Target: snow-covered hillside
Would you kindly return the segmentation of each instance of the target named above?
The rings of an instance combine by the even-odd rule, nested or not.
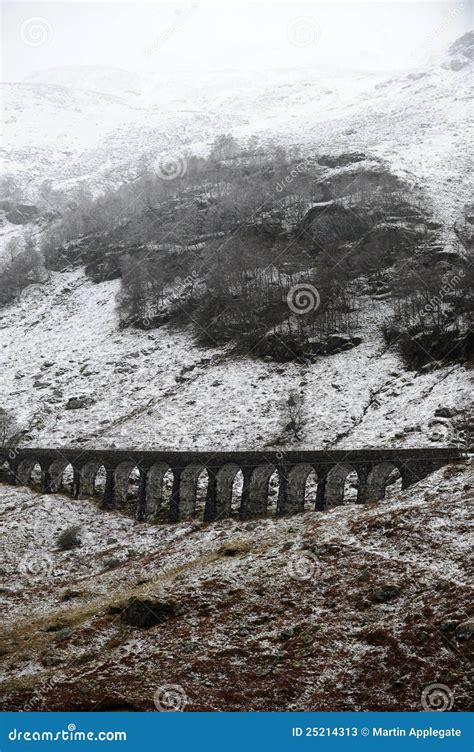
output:
[[[378,326],[389,310],[388,303],[362,298],[360,335],[363,341],[358,347],[305,364],[279,364],[250,357],[226,356],[225,350],[197,348],[190,333],[164,327],[148,332],[119,330],[114,298],[120,282],[93,283],[80,271],[52,274],[49,284],[27,288],[19,302],[3,310],[0,325],[0,370],[2,405],[17,415],[21,427],[26,429],[32,445],[79,445],[160,448],[259,448],[276,444],[288,420],[283,406],[292,389],[304,395],[305,423],[301,447],[327,446],[413,446],[452,443],[469,404],[469,367],[460,364],[421,373],[406,372],[396,352],[386,349]],[[85,397],[83,408],[71,410],[65,407],[72,397]]]
[[[134,72],[89,67],[57,69],[31,77],[23,83],[5,85],[3,115],[4,173],[16,181],[24,197],[34,201],[42,180],[52,180],[56,188],[65,190],[83,180],[95,191],[135,175],[140,158],[153,160],[163,152],[205,152],[216,134],[228,132],[241,139],[256,135],[263,140],[275,139],[286,145],[300,144],[311,150],[327,151],[368,150],[413,173],[420,183],[429,186],[444,221],[452,220],[469,196],[469,187],[462,184],[469,173],[468,144],[473,140],[470,104],[471,69],[469,65],[455,70],[440,63],[389,79],[380,74],[336,68],[297,69],[255,74],[214,73],[205,75]]]
[[[13,412],[32,443],[170,447],[260,447],[278,444],[285,421],[282,405],[292,388],[305,395],[303,446],[416,446],[453,440],[468,408],[468,366],[460,364],[421,373],[407,372],[394,350],[386,351],[379,325],[389,311],[389,303],[361,297],[360,323],[362,344],[350,351],[325,357],[303,366],[262,361],[247,357],[226,357],[225,350],[198,348],[189,333],[165,327],[148,332],[119,330],[114,304],[119,281],[94,284],[80,270],[52,274],[47,285],[27,287],[17,301],[0,312],[0,368],[2,407]],[[176,82],[148,72],[144,74],[93,68],[55,70],[6,87],[4,164],[14,189],[34,203],[44,179],[64,194],[80,181],[95,192],[110,184],[119,185],[139,170],[140,159],[152,159],[162,151],[206,150],[216,134],[229,131],[239,138],[255,135],[325,155],[357,150],[382,157],[395,175],[400,174],[427,195],[433,218],[443,226],[445,250],[454,240],[453,226],[469,197],[470,98],[471,69],[468,55],[456,50],[430,68],[386,80],[379,75],[342,71],[292,70],[252,79],[223,74],[198,81],[182,74]],[[5,219],[2,230],[6,237],[32,227],[38,237],[49,220],[14,225]],[[83,409],[64,409],[70,398],[85,396]]]

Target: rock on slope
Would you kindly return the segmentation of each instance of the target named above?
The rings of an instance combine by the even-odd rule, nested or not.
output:
[[[263,519],[243,523],[229,519],[206,525],[195,520],[168,527],[138,524],[115,513],[99,511],[90,501],[75,501],[59,495],[41,496],[27,489],[0,486],[2,537],[9,553],[4,565],[2,660],[4,678],[0,686],[3,709],[23,710],[155,710],[154,697],[163,702],[163,688],[173,687],[182,709],[193,711],[218,710],[420,711],[422,690],[434,683],[444,684],[454,711],[469,710],[468,660],[473,628],[472,596],[469,585],[469,526],[473,476],[469,465],[457,462],[399,495],[367,508],[349,504],[323,513],[309,512],[286,519]],[[57,535],[72,523],[81,527],[82,546],[66,551],[57,550]]]

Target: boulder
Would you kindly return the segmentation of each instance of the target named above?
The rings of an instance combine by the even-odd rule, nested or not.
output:
[[[147,628],[161,624],[176,615],[176,609],[175,604],[150,598],[142,600],[137,598],[131,598],[128,603],[124,616],[127,623],[131,626],[142,628]]]
[[[472,637],[474,633],[474,619],[469,619],[464,621],[457,626],[456,631],[456,637],[459,639],[464,640],[468,639]]]
[[[64,408],[68,410],[82,409],[87,408],[94,401],[90,397],[83,395],[77,396],[69,398]]]
[[[345,334],[339,333],[333,333],[328,336],[327,341],[329,348],[333,349],[334,348],[338,348],[346,346],[352,346],[352,342],[350,336]]]
[[[401,589],[398,585],[392,584],[386,584],[373,589],[371,596],[371,600],[375,603],[385,603],[395,599],[401,594]]]

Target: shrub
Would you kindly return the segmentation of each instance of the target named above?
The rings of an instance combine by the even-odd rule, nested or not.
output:
[[[80,531],[80,526],[71,526],[60,533],[57,540],[57,545],[60,550],[65,551],[81,546]]]

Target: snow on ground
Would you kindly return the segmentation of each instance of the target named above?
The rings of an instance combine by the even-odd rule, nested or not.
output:
[[[4,678],[0,686],[3,708],[33,710],[155,710],[153,696],[160,685],[180,685],[187,699],[186,710],[421,710],[421,690],[431,683],[443,682],[453,694],[454,710],[469,709],[467,624],[472,624],[472,594],[470,590],[470,528],[473,474],[470,464],[459,463],[442,469],[410,489],[375,505],[346,504],[325,512],[308,512],[281,520],[263,519],[242,523],[233,518],[208,524],[195,520],[174,525],[138,523],[115,512],[101,512],[91,500],[75,501],[64,495],[40,495],[28,489],[0,485],[0,521],[6,554],[1,566],[5,584],[1,591],[4,620],[1,657]],[[157,623],[146,628],[131,625],[128,607],[131,597],[162,614]],[[81,546],[68,551],[58,550],[57,535],[71,525],[80,525]]]
[[[303,393],[305,422],[301,447],[342,446],[420,446],[441,441],[432,421],[439,406],[462,412],[469,404],[469,370],[461,364],[421,374],[405,371],[396,352],[386,350],[380,331],[380,322],[389,310],[387,303],[362,299],[360,334],[364,342],[352,350],[320,358],[304,366],[263,361],[249,356],[227,357],[224,350],[198,348],[189,332],[165,327],[148,332],[118,329],[114,298],[119,281],[94,284],[85,278],[83,270],[53,275],[45,286],[29,286],[17,303],[3,310],[0,322],[0,378],[3,407],[11,410],[31,436],[30,445],[73,445],[162,448],[259,448],[276,443],[288,421],[283,405],[292,389]],[[65,409],[71,397],[85,397],[92,403],[80,409]],[[449,420],[443,420],[443,444],[454,439]]]

